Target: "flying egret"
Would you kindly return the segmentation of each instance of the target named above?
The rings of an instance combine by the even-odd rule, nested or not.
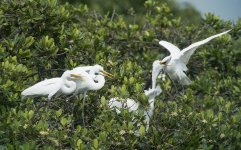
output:
[[[180,82],[183,85],[187,85],[191,84],[191,80],[188,78],[184,72],[188,70],[186,66],[191,56],[195,51],[198,47],[206,43],[215,38],[225,34],[232,30],[228,30],[219,34],[217,34],[203,40],[192,44],[181,51],[179,48],[172,44],[166,41],[160,41],[159,44],[166,48],[170,53],[170,55],[166,57],[162,60],[160,62],[163,66],[164,64],[164,71],[169,75],[172,80],[176,80]]]
[[[58,93],[59,94],[63,94],[68,95],[74,93],[74,92],[76,89],[76,83],[72,80],[80,80],[80,77],[77,75],[72,74],[71,71],[68,70],[64,72],[60,78],[45,79],[45,80],[38,83],[24,90],[21,94],[22,95],[25,97],[26,96],[47,96],[49,101],[52,97],[52,96]]]
[[[117,97],[115,98],[111,98],[109,102],[108,103],[108,107],[113,110],[115,110],[118,115],[121,111],[121,109],[126,109],[130,112],[135,112],[137,113],[141,110],[139,109],[140,103],[135,101],[135,100],[129,98],[127,99],[122,99]],[[161,86],[156,86],[158,87],[147,90],[144,91],[146,96],[148,96],[148,100],[149,106],[147,110],[144,110],[144,114],[145,120],[144,119],[146,126],[146,131],[148,131],[149,127],[150,119],[153,114],[154,106],[155,97],[159,95],[162,91],[160,87]]]

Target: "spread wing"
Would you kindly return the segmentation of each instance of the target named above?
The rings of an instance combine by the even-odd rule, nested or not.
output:
[[[229,32],[230,31],[232,30],[228,30],[228,31],[223,32],[212,36],[203,40],[192,44],[186,48],[181,51],[181,60],[186,64],[187,64],[191,56],[195,51],[198,47],[210,41],[215,38],[225,34]]]
[[[174,57],[178,55],[179,53],[180,55],[180,49],[176,46],[171,43],[170,43],[166,41],[163,41],[163,40],[159,42],[160,45],[164,47],[170,52],[171,56],[175,56]]]

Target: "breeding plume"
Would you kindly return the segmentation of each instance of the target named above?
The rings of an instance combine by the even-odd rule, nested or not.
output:
[[[169,75],[172,80],[176,80],[180,82],[183,85],[187,85],[191,84],[191,80],[188,78],[184,72],[188,70],[186,66],[191,56],[195,51],[198,47],[206,43],[215,38],[225,34],[232,30],[228,30],[219,34],[214,35],[201,41],[194,43],[189,46],[185,48],[181,51],[179,48],[172,44],[166,41],[160,41],[159,44],[166,48],[170,53],[170,55],[166,57],[162,60],[160,62],[163,66],[164,64],[164,71]]]

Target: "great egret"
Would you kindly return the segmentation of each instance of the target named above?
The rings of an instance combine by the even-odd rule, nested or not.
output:
[[[139,106],[140,106],[139,102],[134,101],[134,100],[129,98],[127,99],[121,99],[117,97],[116,98],[112,98],[108,103],[109,108],[116,111],[116,113],[118,113],[119,115],[121,109],[126,109],[130,112],[134,112],[138,113],[140,111]],[[161,86],[156,86],[158,87],[147,90],[144,91],[146,96],[148,96],[149,108],[146,110],[144,110],[145,121],[146,127],[146,131],[148,131],[149,127],[150,119],[153,114],[154,106],[154,101],[156,96],[160,95],[160,94],[162,91],[160,87]]]
[[[97,64],[96,65],[90,66],[84,66],[73,68],[73,71],[78,71],[76,72],[80,71],[80,72],[84,71],[90,74],[90,75],[94,75],[96,73],[98,74],[100,72],[104,74],[106,75],[104,76],[113,77],[113,75],[105,71],[103,67],[101,65]]]
[[[159,60],[155,60],[153,63],[152,68],[152,88],[153,90],[156,86],[156,80],[159,74],[164,67],[164,65],[161,65]]]
[[[111,77],[113,77],[113,75],[105,71],[104,71],[103,67],[97,64],[98,65],[91,66],[87,66],[74,68],[71,72],[78,77],[81,77],[81,80],[77,80],[75,81],[77,85],[76,87],[75,94],[76,95],[80,93],[83,93],[84,95],[83,102],[82,107],[83,105],[82,115],[83,121],[84,123],[84,111],[85,99],[87,91],[92,90],[97,90],[101,89],[104,85],[105,84],[105,80],[104,76]]]
[[[232,30],[228,30],[219,34],[217,34],[203,40],[192,44],[181,51],[179,48],[172,44],[166,41],[160,41],[159,44],[166,48],[170,53],[170,56],[165,57],[164,59],[159,62],[163,65],[164,65],[164,71],[169,75],[172,80],[176,80],[178,81],[183,85],[187,85],[191,84],[191,80],[188,78],[184,72],[188,70],[186,66],[191,56],[195,51],[198,47],[206,43],[215,38],[225,34]]]
[[[71,72],[76,75],[81,76],[81,80],[76,80],[77,86],[75,92],[75,94],[81,93],[85,93],[89,90],[97,90],[101,89],[104,85],[105,84],[105,80],[104,76],[111,77],[113,77],[113,75],[105,71],[104,71],[103,67],[97,64],[98,65],[91,66],[87,66],[74,68]],[[96,81],[98,82],[95,82]]]
[[[26,96],[47,96],[48,98],[49,101],[55,93],[68,95],[73,93],[76,89],[76,83],[72,80],[79,80],[81,79],[79,76],[72,73],[70,73],[72,72],[68,70],[64,72],[60,78],[45,79],[45,80],[38,83],[24,90],[21,94],[22,95],[25,97]]]

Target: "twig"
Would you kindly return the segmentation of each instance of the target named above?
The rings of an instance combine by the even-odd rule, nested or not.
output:
[[[114,8],[111,18],[111,23],[113,21],[115,14],[115,10]]]

